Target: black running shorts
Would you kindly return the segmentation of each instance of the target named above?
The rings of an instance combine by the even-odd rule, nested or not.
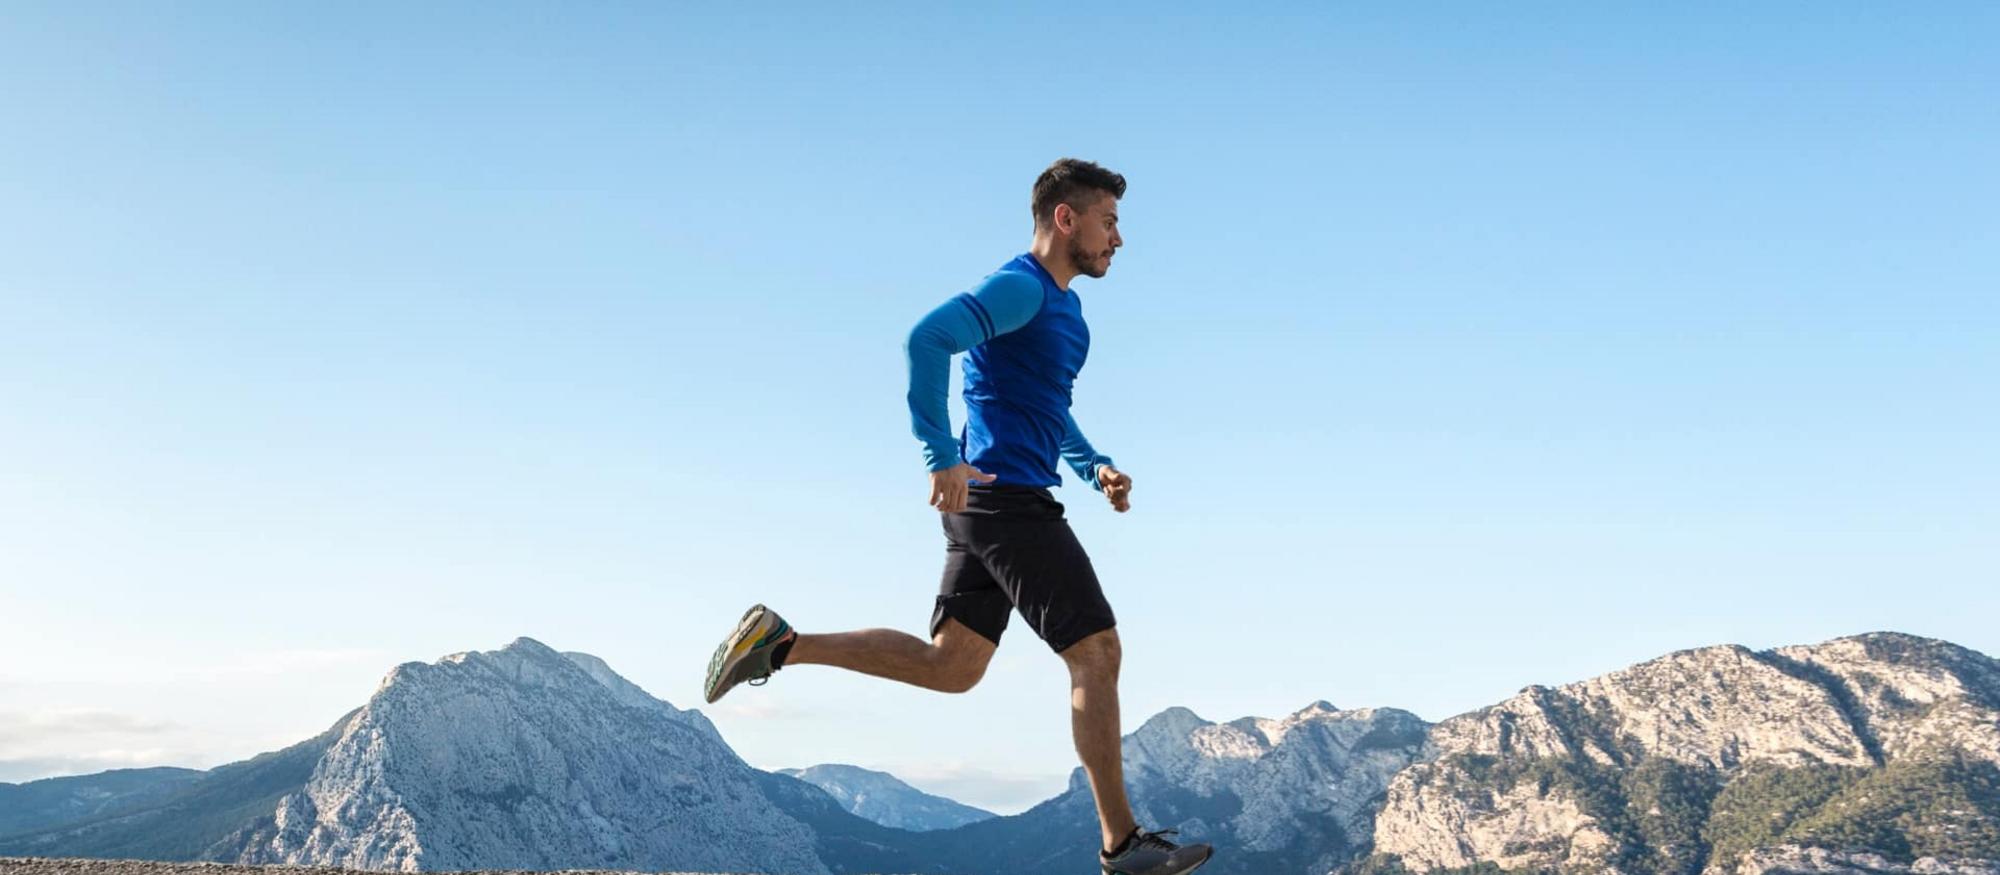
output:
[[[930,627],[934,638],[948,615],[997,645],[1009,619],[1009,610],[1018,610],[1037,635],[1058,654],[1087,636],[1115,626],[1115,618],[1087,556],[1063,515],[1064,508],[1046,488],[1002,485],[972,485],[964,512],[940,513],[947,543],[946,561]]]

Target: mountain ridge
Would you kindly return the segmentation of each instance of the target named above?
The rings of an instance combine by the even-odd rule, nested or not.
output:
[[[2000,836],[2000,796],[1988,801],[1980,770],[2000,762],[2000,667],[1969,648],[1899,633],[1868,633],[1761,651],[1730,645],[1686,649],[1589,679],[1555,687],[1531,686],[1506,701],[1441,721],[1431,730],[1422,760],[1393,780],[1375,825],[1377,860],[1420,872],[1486,865],[1515,869],[1721,872],[1739,862],[1713,856],[1735,845],[1718,839],[1710,810],[1739,778],[1808,772],[1824,776],[1826,787],[1864,782],[1902,761],[1949,748],[1975,763],[1955,772],[1978,813],[1951,829]],[[1915,864],[1909,835],[1870,839],[1893,846],[1889,857]],[[1990,844],[1937,845],[2000,857],[2000,837]],[[1830,804],[1832,789],[1811,804]],[[1841,847],[1837,852],[1886,849]]]
[[[851,813],[882,825],[917,832],[954,827],[995,817],[993,813],[946,798],[921,791],[889,773],[840,764],[822,764],[800,769],[781,769],[776,772],[817,786],[837,800]]]
[[[1221,849],[1202,875],[1540,870],[1655,875],[1757,875],[1774,872],[2000,875],[2000,702],[2000,663],[1967,647],[1900,633],[1868,633],[1759,651],[1733,644],[1688,648],[1569,684],[1526,686],[1511,698],[1431,724],[1399,708],[1340,709],[1321,699],[1280,718],[1247,716],[1216,723],[1180,705],[1154,714],[1123,738],[1130,796],[1141,822]],[[1022,813],[917,833],[858,817],[836,794],[796,777],[749,768],[701,713],[654,698],[594,657],[520,638],[497,651],[469,651],[393,667],[368,702],[310,741],[211,771],[163,804],[0,839],[0,854],[135,850],[238,862],[355,863],[386,869],[585,867],[935,873],[1065,873],[1097,844],[1093,804],[1078,768],[1063,792]]]

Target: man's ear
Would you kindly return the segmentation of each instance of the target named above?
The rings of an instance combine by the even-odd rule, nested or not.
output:
[[[1055,229],[1064,233],[1072,232],[1075,222],[1074,211],[1067,203],[1059,203],[1054,208],[1052,219]]]

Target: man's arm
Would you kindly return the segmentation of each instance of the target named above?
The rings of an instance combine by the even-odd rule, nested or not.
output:
[[[966,465],[965,477],[944,477],[944,473],[963,465],[958,442],[950,427],[948,415],[949,366],[951,357],[998,335],[1018,329],[1032,319],[1042,306],[1043,290],[1039,278],[1018,272],[1003,271],[990,275],[973,291],[958,295],[933,310],[914,326],[904,343],[909,379],[907,401],[911,412],[913,433],[923,444],[927,469],[933,473],[932,504],[942,511],[962,510],[966,483],[976,473]]]
[[[1065,434],[1060,446],[1061,454],[1080,478],[1095,490],[1102,492],[1103,488],[1097,473],[1098,465],[1110,466],[1114,464],[1111,458],[1097,452],[1085,437],[1071,414],[1065,410]]]
[[[1132,478],[1117,469],[1112,459],[1096,451],[1082,434],[1072,415],[1065,411],[1065,435],[1061,444],[1062,455],[1082,479],[1104,495],[1116,511],[1125,513],[1129,508],[1129,496],[1132,486]]]

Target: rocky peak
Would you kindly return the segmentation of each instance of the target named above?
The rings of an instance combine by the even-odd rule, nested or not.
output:
[[[1830,786],[1942,749],[1987,764],[2000,759],[2000,669],[1991,658],[1947,643],[1890,632],[1760,652],[1729,645],[1680,651],[1593,679],[1552,687],[1530,687],[1505,702],[1444,721],[1430,731],[1424,761],[1395,777],[1375,826],[1376,849],[1416,871],[1490,863],[1505,868],[1621,867],[1636,858],[1697,865],[1704,846],[1697,831],[1669,843],[1660,827],[1637,828],[1677,804],[1703,806],[1674,815],[1682,828],[1696,829],[1709,797],[1741,775],[1816,768]]]
[[[918,790],[888,773],[842,764],[823,764],[801,769],[785,769],[778,772],[818,787],[836,800],[848,812],[881,825],[913,831],[946,829],[994,818],[992,813]]]
[[[1849,721],[1834,691],[1746,648],[1733,645],[1684,650],[1593,679],[1552,688],[1533,685],[1504,703],[1441,722],[1432,734],[1433,755],[1472,753],[1515,758],[1578,757],[1611,766],[1642,756],[1662,756],[1692,764],[1724,769],[1759,760],[1788,766],[1817,761],[1866,766],[1875,762],[1863,737]]]
[[[320,759],[303,789],[281,799],[269,823],[245,836],[236,859],[243,862],[342,866],[367,869],[594,868],[734,870],[762,867],[805,873],[826,872],[814,849],[813,830],[776,807],[762,790],[762,778],[722,744],[706,721],[644,694],[593,657],[573,658],[527,637],[497,651],[453,653],[432,664],[409,663],[396,667]]]
[[[697,710],[676,708],[666,701],[653,696],[642,688],[614,672],[602,659],[590,654],[578,652],[561,652],[561,656],[583,670],[587,675],[601,684],[621,703],[657,714],[695,728],[726,747],[724,740],[712,722]]]
[[[1897,633],[1874,633],[1842,638],[1818,644],[1775,649],[1769,656],[1828,688],[1879,759],[1892,759],[1943,746],[1958,748],[2000,762],[2000,661],[1952,643]]]
[[[1386,708],[1343,710],[1319,700],[1281,718],[1244,717],[1215,724],[1184,708],[1170,708],[1153,716],[1125,739],[1125,770],[1135,811],[1143,824],[1180,829],[1187,840],[1218,842],[1232,848],[1222,872],[1328,871],[1367,844],[1373,808],[1394,774],[1420,756],[1428,724],[1407,711]],[[1073,771],[1069,791],[1051,809],[1090,812],[1088,787],[1081,768]]]

